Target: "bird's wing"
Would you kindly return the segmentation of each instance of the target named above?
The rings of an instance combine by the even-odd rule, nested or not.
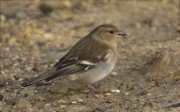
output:
[[[88,70],[93,68],[97,66],[100,61],[105,61],[105,56],[106,56],[108,52],[107,51],[107,46],[99,44],[95,42],[89,43],[91,42],[87,41],[84,40],[83,42],[79,42],[63,57],[55,64],[54,68],[56,68],[57,72],[57,73],[47,78],[46,81],[49,81],[57,77],[66,76],[73,74],[85,72]],[[88,45],[89,46],[84,52],[84,47]],[[77,49],[78,46],[78,51]],[[80,43],[82,44],[79,44]]]

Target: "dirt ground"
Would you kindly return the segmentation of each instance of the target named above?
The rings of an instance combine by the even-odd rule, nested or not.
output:
[[[163,112],[180,112],[180,22],[180,0],[125,1],[103,0],[95,3],[91,0],[70,2],[66,1],[43,2],[39,0],[33,1],[1,1],[1,5],[0,18],[1,22],[0,29],[1,33],[0,44],[1,53],[0,70],[0,112],[88,112]],[[110,23],[115,25],[121,30],[127,33],[128,37],[118,40],[118,61],[115,68],[111,74],[104,79],[92,85],[102,92],[96,93],[86,87],[79,89],[69,89],[66,85],[62,83],[61,79],[55,80],[46,84],[42,84],[37,86],[34,85],[26,88],[21,88],[20,85],[23,81],[40,74],[48,70],[81,38],[88,34],[92,30],[99,25],[106,23]],[[120,90],[120,92],[111,92],[111,90]]]

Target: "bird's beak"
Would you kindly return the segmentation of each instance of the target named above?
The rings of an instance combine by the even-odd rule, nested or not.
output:
[[[127,35],[125,32],[119,31],[116,36],[117,37],[121,37],[125,38]]]

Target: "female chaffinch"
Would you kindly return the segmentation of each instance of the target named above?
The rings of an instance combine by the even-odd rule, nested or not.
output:
[[[115,26],[111,24],[102,24],[96,28],[86,36],[77,42],[71,50],[56,63],[52,69],[36,77],[30,79],[22,83],[22,87],[26,87],[33,84],[43,81],[49,81],[59,77],[65,78],[72,82],[74,82],[80,84],[86,84],[86,85],[94,83],[106,77],[113,69],[117,61],[117,46],[116,42],[118,37],[126,37],[126,33],[125,33],[121,31]]]

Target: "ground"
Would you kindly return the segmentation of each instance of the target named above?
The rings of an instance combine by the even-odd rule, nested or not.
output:
[[[138,1],[113,1],[103,0],[98,2],[94,2],[90,0],[82,1],[57,1],[45,2],[38,0],[33,1],[1,1],[1,13],[0,18],[1,22],[0,29],[1,33],[0,44],[1,51],[0,72],[0,112],[7,112],[64,112],[92,111],[95,112],[124,112],[128,111],[143,112],[149,111],[150,112],[176,112],[180,111],[180,27],[180,0]],[[23,81],[40,74],[48,70],[80,39],[86,35],[97,26],[106,23],[110,23],[115,25],[121,30],[127,33],[127,38],[120,38],[118,41],[118,61],[112,73],[104,79],[92,85],[101,92],[97,93],[86,87],[79,89],[70,89],[62,84],[62,79],[55,80],[51,82],[37,86],[34,85],[26,88],[21,88],[20,85]],[[111,92],[111,90],[120,90],[120,92]]]

